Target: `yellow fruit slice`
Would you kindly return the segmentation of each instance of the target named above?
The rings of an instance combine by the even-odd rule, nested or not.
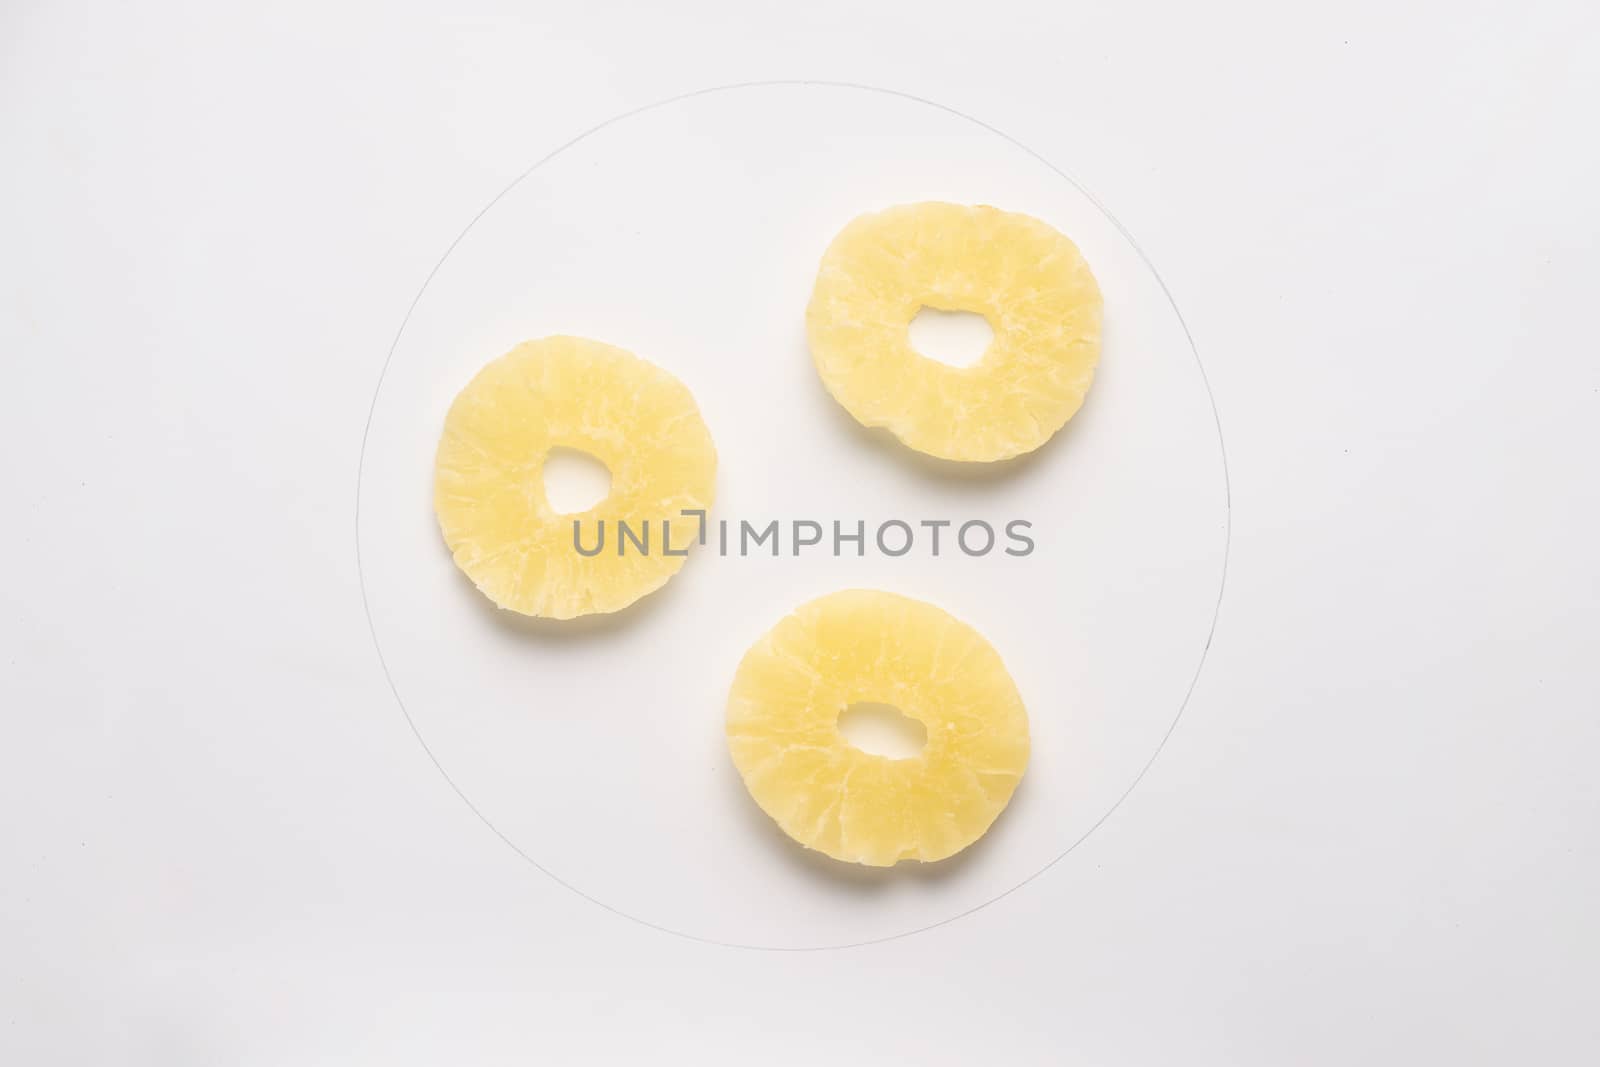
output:
[[[1080,409],[1099,358],[1102,303],[1099,288],[1087,264],[1069,239],[1038,219],[989,207],[934,203],[907,204],[855,218],[836,237],[824,255],[806,317],[812,355],[825,387],[862,425],[886,428],[914,450],[947,460],[999,461],[1037,449]],[[981,313],[994,331],[993,342],[977,364],[954,368],[919,355],[909,341],[908,326],[921,308]]]
[[[807,602],[782,620],[746,653],[736,673],[727,709],[726,731],[731,756],[753,799],[794,841],[840,860],[885,867],[904,859],[935,861],[956,853],[980,837],[1004,809],[1024,772],[1030,752],[1028,720],[1020,695],[996,651],[977,631],[931,604],[880,591],[844,590]],[[891,760],[856,749],[839,734],[838,718],[850,705],[870,702],[890,705],[923,724],[928,740],[919,756]]]
[[[498,606],[526,615],[561,619],[620,610],[663,585],[684,564],[683,550],[694,541],[699,525],[681,514],[684,509],[709,509],[713,498],[717,453],[689,389],[669,373],[619,348],[583,338],[558,336],[523,343],[482,369],[452,402],[436,454],[433,502],[442,533],[457,566]],[[542,474],[550,450],[558,447],[584,451],[603,462],[612,475],[610,494],[592,509],[578,514],[558,514],[547,500]],[[600,553],[587,557],[575,548],[573,521],[580,522],[584,548],[594,548],[603,521],[607,539]],[[619,520],[637,535],[648,523],[648,551],[617,538]],[[664,522],[672,522],[669,555],[663,540]]]

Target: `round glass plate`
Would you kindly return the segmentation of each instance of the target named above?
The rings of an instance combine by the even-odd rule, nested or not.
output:
[[[378,651],[405,714],[445,776],[498,835],[546,874],[605,908],[670,932],[724,944],[794,949],[852,945],[926,929],[992,902],[1059,860],[1115,808],[1148,766],[1178,717],[1199,671],[1218,610],[1227,549],[1227,473],[1205,378],[1180,317],[1151,266],[1115,221],[1064,174],[990,127],[937,105],[883,90],[812,83],[774,83],[705,91],[641,109],[604,124],[539,162],[472,222],[419,294],[379,381],[362,454],[357,531],[363,589]],[[622,614],[561,623],[522,619],[494,609],[452,565],[431,511],[432,457],[448,403],[481,365],[523,340],[559,333],[583,335],[621,346],[671,371],[694,392],[720,453],[715,520],[782,526],[782,551],[718,552],[716,530],[668,585]],[[725,697],[737,663],[750,644],[800,601],[846,586],[884,589],[934,602],[979,629],[1002,654],[1029,707],[1032,763],[1010,807],[981,841],[941,864],[867,869],[837,863],[788,841],[748,798],[726,752],[722,730]],[[1040,451],[1000,467],[953,466],[921,456],[851,420],[825,393],[808,357],[803,317],[821,252],[854,215],[898,203],[933,200],[988,204],[1041,217],[1077,242],[1104,290],[1106,331],[1100,371],[1083,411]],[[972,519],[1002,531],[992,552],[969,556],[951,541],[954,527]],[[912,552],[891,558],[872,542],[878,525],[898,518],[918,532]],[[788,529],[796,519],[822,523],[825,543],[794,555]],[[865,551],[831,545],[832,523],[866,525]],[[1007,556],[1005,525],[1026,520],[1033,552]],[[951,520],[935,556],[922,521]]]

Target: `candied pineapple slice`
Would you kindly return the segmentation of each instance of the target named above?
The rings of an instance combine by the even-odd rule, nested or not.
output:
[[[714,493],[717,453],[689,389],[670,374],[622,349],[584,338],[557,336],[523,343],[482,369],[455,399],[447,415],[435,462],[434,505],[441,530],[457,566],[499,607],[526,615],[559,619],[620,610],[663,585],[685,563],[680,551],[693,541],[696,523],[681,516],[684,509],[709,509]],[[580,514],[560,514],[548,502],[543,481],[543,465],[553,448],[575,449],[597,458],[611,471],[611,491],[599,504]],[[625,554],[615,536],[619,520],[636,532],[650,525],[654,539],[647,553],[630,544]],[[612,538],[597,555],[585,556],[574,547],[573,521],[580,522],[586,548],[593,548],[603,521]],[[662,551],[662,523],[674,520],[672,555]]]
[[[909,447],[941,459],[996,462],[1035,450],[1056,433],[1081,408],[1099,358],[1102,304],[1098,283],[1073,242],[1039,219],[987,207],[932,202],[897,206],[853,219],[836,237],[824,255],[807,312],[807,328],[813,360],[828,392],[864,426],[886,428]],[[993,341],[976,365],[956,368],[919,355],[911,345],[908,326],[921,308],[981,313],[994,331]]]
[[[1030,749],[1028,720],[1020,695],[996,651],[977,631],[931,604],[885,592],[847,589],[810,601],[783,619],[748,651],[737,669],[727,709],[726,733],[732,759],[753,799],[794,841],[842,861],[885,867],[902,860],[937,861],[962,850],[983,835],[1007,804],[1027,765]],[[924,725],[927,740],[920,754],[904,760],[872,755],[850,745],[839,732],[838,718],[851,704],[887,703]]]

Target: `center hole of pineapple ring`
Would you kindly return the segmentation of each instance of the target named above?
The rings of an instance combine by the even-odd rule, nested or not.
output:
[[[570,514],[588,511],[606,498],[610,493],[612,478],[609,468],[598,458],[582,450],[558,447],[551,449],[544,463],[541,474],[547,500],[555,511],[562,514]]]
[[[891,704],[862,702],[849,705],[839,716],[837,727],[848,744],[866,753],[892,759],[909,759],[920,755],[927,742],[927,733],[922,723],[905,715]]]
[[[983,315],[967,311],[946,311],[923,306],[909,324],[909,337],[912,348],[922,356],[954,367],[970,367],[981,359],[994,338],[993,329]]]

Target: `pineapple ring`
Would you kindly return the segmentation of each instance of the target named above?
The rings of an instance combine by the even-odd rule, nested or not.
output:
[[[977,631],[931,604],[880,591],[844,590],[808,602],[780,621],[747,652],[736,671],[727,710],[726,730],[731,756],[752,798],[794,841],[839,860],[886,867],[904,859],[932,862],[955,854],[982,836],[1006,806],[1025,769],[1030,749],[1027,715],[1020,696],[996,651]],[[928,741],[919,756],[897,760],[869,754],[847,743],[838,730],[838,717],[851,703],[887,702],[924,725]]]
[[[618,611],[660,587],[681,568],[692,534],[675,532],[670,555],[665,524],[686,509],[709,509],[713,498],[717,453],[689,389],[669,373],[619,348],[583,338],[557,336],[524,343],[484,367],[457,396],[449,409],[435,459],[434,510],[456,565],[499,607],[526,615],[559,619]],[[544,461],[556,446],[581,450],[603,461],[613,476],[608,497],[582,514],[559,514],[547,501],[542,474]],[[610,528],[614,545],[590,557],[577,551],[573,522],[580,521],[586,551],[602,528]],[[656,538],[647,551],[624,552],[617,522]]]
[[[1073,242],[1041,220],[988,207],[931,202],[898,206],[854,219],[836,237],[824,255],[807,312],[807,330],[814,363],[827,390],[860,424],[886,428],[910,448],[946,460],[995,462],[1035,450],[1056,433],[1081,407],[1099,359],[1102,303],[1096,280]],[[995,335],[981,360],[971,367],[952,367],[919,355],[910,343],[908,326],[921,307],[983,314]]]

